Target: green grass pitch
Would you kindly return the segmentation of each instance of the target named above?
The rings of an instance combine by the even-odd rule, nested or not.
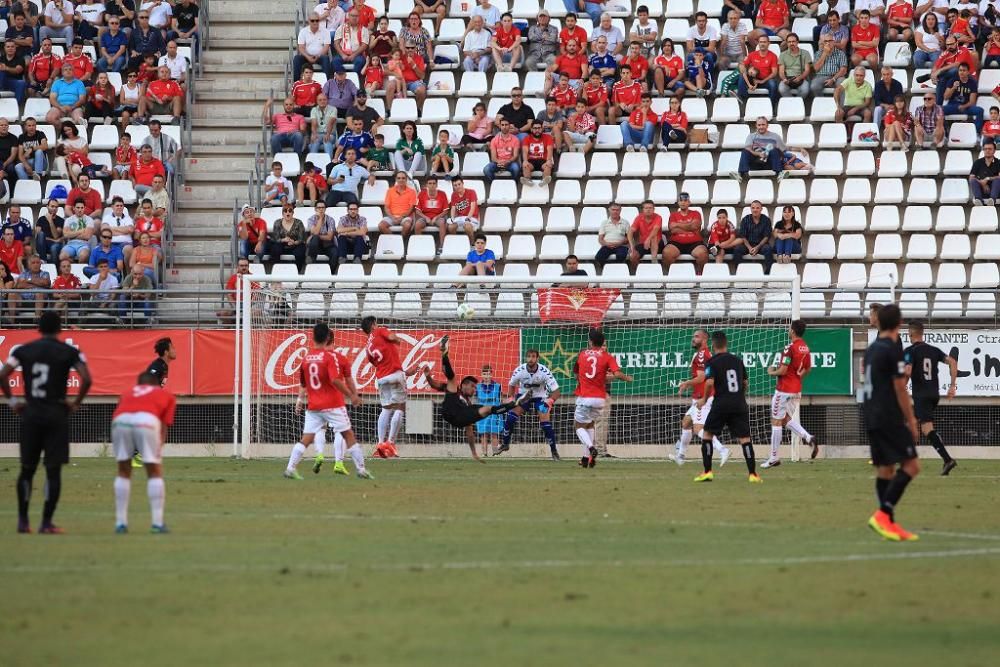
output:
[[[113,461],[81,460],[67,469],[58,521],[69,533],[63,536],[15,535],[15,459],[0,462],[0,665],[345,665],[522,666],[715,665],[738,666],[987,666],[1000,664],[1000,463],[964,461],[950,479],[937,476],[939,462],[930,459],[902,501],[899,522],[923,536],[916,544],[894,544],[880,541],[864,524],[873,507],[872,471],[860,460],[791,464],[763,473],[764,485],[748,485],[742,461],[732,460],[709,485],[691,483],[700,466],[604,460],[593,470],[581,470],[571,461],[373,461],[374,482],[310,473],[309,458],[302,464],[303,483],[281,479],[284,461],[166,460],[168,536],[151,536],[143,472],[133,479],[130,535],[113,535]],[[36,479],[33,524],[41,510],[41,476]]]

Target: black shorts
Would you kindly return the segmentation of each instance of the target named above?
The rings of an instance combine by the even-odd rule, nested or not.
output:
[[[532,167],[531,171],[543,171],[546,160],[542,159],[543,160],[528,160],[528,164]]]
[[[474,424],[482,418],[479,411],[481,407],[470,405],[461,400],[457,393],[446,393],[442,406],[442,418],[448,423],[457,428],[464,428]]]
[[[681,255],[691,255],[697,247],[703,247],[708,248],[704,242],[685,243],[681,243],[674,241],[670,241],[666,244],[677,248]]]
[[[44,453],[46,466],[67,464],[69,460],[69,438],[68,427],[69,417],[67,409],[56,407],[39,409],[26,407],[21,418],[20,454],[22,465],[29,467],[36,467]]]
[[[650,254],[644,245],[641,244],[636,246],[636,251],[640,258]],[[658,251],[661,255],[665,247],[664,242],[660,239],[658,246]]]
[[[918,396],[914,396],[913,401],[915,415],[919,423],[932,422],[934,413],[939,401],[939,396],[928,396],[924,397]]]
[[[721,435],[724,427],[728,427],[731,436],[735,438],[748,438],[751,434],[749,408],[745,402],[734,404],[720,403],[719,399],[715,397],[704,425],[704,430],[713,435]]]
[[[916,445],[910,432],[902,423],[897,425],[884,425],[867,430],[871,451],[871,459],[876,466],[893,465],[917,457]]]

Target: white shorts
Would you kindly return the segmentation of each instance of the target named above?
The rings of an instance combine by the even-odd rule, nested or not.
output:
[[[131,459],[137,450],[141,456],[145,464],[159,464],[162,458],[161,437],[161,422],[156,416],[145,412],[123,413],[112,421],[111,435],[112,443],[117,462]]]
[[[606,405],[606,399],[602,398],[582,397],[577,397],[575,405],[574,418],[576,422],[584,424],[592,423],[599,419],[602,412]]]
[[[709,397],[706,402],[704,407],[700,409],[697,406],[697,399],[692,399],[692,403],[691,406],[684,416],[691,417],[693,424],[703,425],[705,424],[713,403],[714,397]]]
[[[771,407],[771,413],[772,419],[782,419],[787,416],[792,417],[798,409],[799,402],[801,397],[801,393],[788,393],[776,391],[772,398]]]
[[[463,228],[466,224],[470,225],[473,231],[477,231],[479,229],[480,223],[477,218],[469,216],[458,216],[451,219],[451,223],[458,226],[459,228]]]
[[[402,403],[406,402],[406,377],[402,370],[401,370],[384,377],[376,379],[376,386],[379,392],[381,406],[385,407],[390,405]]]
[[[311,410],[306,410],[303,430],[304,434],[316,434],[325,430],[328,425],[336,433],[340,433],[351,429],[351,423],[346,408],[340,407],[315,411]]]

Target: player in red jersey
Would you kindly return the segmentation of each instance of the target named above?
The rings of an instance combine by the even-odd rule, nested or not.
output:
[[[687,446],[696,434],[700,442],[705,422],[712,407],[713,397],[709,391],[704,406],[698,407],[699,400],[705,395],[706,365],[712,354],[708,346],[709,334],[705,329],[697,329],[692,336],[691,345],[695,351],[691,362],[690,379],[680,383],[678,391],[679,396],[690,388],[692,399],[691,406],[682,419],[680,438],[675,445],[675,452],[673,456],[667,457],[679,465],[684,465]],[[718,434],[713,434],[712,444],[713,450],[720,453],[720,468],[726,463],[731,454],[730,450],[718,439]]]
[[[314,347],[304,356],[300,370],[300,391],[295,407],[296,414],[306,408],[302,439],[293,448],[284,475],[288,479],[302,480],[296,469],[309,445],[315,443],[318,452],[322,453],[327,426],[342,436],[354,463],[358,478],[373,479],[372,475],[366,470],[363,452],[354,435],[346,408],[346,400],[355,406],[360,405],[360,399],[341,374],[341,366],[332,350],[333,334],[326,323],[318,323],[313,328]]]
[[[634,378],[622,372],[614,356],[605,350],[605,336],[599,329],[593,328],[588,335],[590,347],[580,352],[574,364],[573,372],[577,379],[574,428],[584,450],[579,466],[586,468],[594,468],[598,452],[594,445],[595,439],[594,423],[604,410],[607,399],[607,383],[609,374],[614,378],[630,383]]]
[[[354,381],[351,363],[346,356],[335,350],[330,350],[330,354],[335,358],[340,376],[344,381],[351,393],[358,395],[356,385]],[[334,448],[335,462],[333,470],[334,474],[350,475],[343,463],[346,446],[343,436],[337,432],[334,437]],[[324,459],[322,453],[317,453],[314,462],[313,472],[318,474]]]
[[[389,329],[379,326],[374,316],[366,316],[361,321],[361,329],[368,337],[365,349],[366,356],[375,369],[376,385],[378,389],[382,408],[377,421],[377,432],[378,444],[374,455],[385,458],[398,456],[395,446],[395,441],[402,425],[405,413],[406,391],[406,376],[412,374],[404,372],[398,352],[399,338]]]
[[[771,401],[771,451],[768,460],[761,465],[762,469],[780,465],[778,451],[783,438],[783,426],[787,425],[790,429],[812,448],[810,458],[815,459],[818,453],[818,443],[816,437],[812,435],[793,417],[797,412],[802,390],[802,380],[812,369],[811,353],[803,337],[807,325],[801,320],[795,320],[790,324],[789,335],[790,341],[781,354],[778,365],[773,365],[767,369],[769,375],[777,377],[776,390]]]
[[[176,405],[175,396],[160,387],[160,377],[147,371],[139,375],[136,386],[123,393],[112,416],[111,437],[117,463],[117,475],[114,482],[116,513],[116,533],[128,533],[128,509],[131,486],[131,474],[133,453],[139,451],[147,474],[147,491],[152,517],[152,533],[168,533],[164,520],[165,487],[162,475],[162,449],[166,439],[168,429],[173,423]]]

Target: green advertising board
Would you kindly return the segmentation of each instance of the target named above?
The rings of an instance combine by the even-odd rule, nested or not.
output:
[[[692,353],[691,340],[695,328],[621,327],[606,322],[603,328],[606,335],[608,351],[615,355],[624,372],[634,376],[634,383],[615,382],[614,394],[618,396],[663,396],[665,392],[675,392],[680,382],[689,378]],[[806,332],[805,339],[812,353],[813,369],[804,382],[803,393],[807,395],[853,395],[852,359],[852,333],[849,327],[835,328],[811,328]],[[750,394],[757,396],[772,395],[776,380],[766,374],[767,367],[775,363],[788,341],[787,329],[774,327],[728,329],[729,351],[743,358],[750,378]],[[536,327],[521,329],[521,356],[529,349],[538,349],[542,363],[549,367],[560,384],[564,395],[572,392],[576,384],[572,370],[577,354],[587,346],[587,327]]]

